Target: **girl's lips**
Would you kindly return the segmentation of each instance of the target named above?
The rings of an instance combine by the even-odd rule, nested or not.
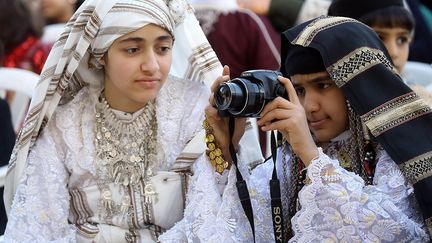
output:
[[[155,79],[153,80],[136,80],[135,82],[142,86],[143,86],[147,88],[153,88],[157,86],[155,85],[157,85],[159,81]]]
[[[327,120],[326,118],[324,119],[317,120],[311,121],[309,121],[309,126],[312,128],[318,128],[322,126]]]

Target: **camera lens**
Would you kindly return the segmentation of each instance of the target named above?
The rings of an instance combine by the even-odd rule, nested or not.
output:
[[[226,110],[232,107],[241,107],[243,102],[244,96],[244,92],[240,86],[238,84],[229,82],[227,83],[221,84],[215,92],[216,104],[219,110]]]

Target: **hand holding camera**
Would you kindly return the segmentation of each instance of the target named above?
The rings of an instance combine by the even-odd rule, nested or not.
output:
[[[281,76],[280,72],[267,70],[250,70],[242,73],[240,77],[229,81],[229,76],[222,76],[215,82],[212,88],[215,96],[210,98],[211,104],[215,104],[217,108],[209,107],[206,111],[207,116],[214,117],[216,121],[214,122],[219,129],[220,135],[216,135],[221,147],[229,146],[229,142],[228,119],[223,117],[233,117],[241,121],[238,117],[261,117],[257,123],[263,131],[267,131],[276,130],[280,131],[291,146],[294,152],[298,155],[307,166],[312,159],[318,156],[318,151],[309,129],[305,112],[303,107],[290,80]],[[235,147],[244,132],[244,118],[240,124],[237,120],[233,140]]]
[[[257,123],[263,131],[279,130],[284,137],[291,146],[294,153],[298,155],[306,166],[308,166],[311,160],[318,156],[318,151],[308,126],[306,114],[302,105],[290,80],[279,75],[278,79],[281,84],[283,84],[290,98],[290,100],[280,97],[278,97],[268,103],[260,114],[261,118]]]
[[[240,77],[219,85],[216,90],[214,96],[217,107],[221,116],[238,117],[258,117],[267,103],[279,96],[281,96],[288,100],[288,95],[283,85],[276,78],[282,74],[280,72],[267,70],[252,70],[243,72]]]
[[[217,143],[223,153],[225,160],[231,162],[231,156],[229,152],[230,139],[229,128],[228,124],[229,120],[227,117],[222,117],[219,113],[215,103],[214,94],[217,89],[221,84],[226,83],[230,79],[229,74],[230,76],[229,67],[224,65],[223,75],[218,78],[213,84],[211,88],[212,94],[209,99],[209,105],[206,107],[205,112],[207,121],[212,128]],[[232,142],[236,150],[238,149],[238,145],[241,138],[245,130],[246,120],[245,118],[239,118],[235,120],[235,128],[234,133],[232,138]]]

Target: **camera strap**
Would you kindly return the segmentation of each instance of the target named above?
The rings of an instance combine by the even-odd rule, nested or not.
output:
[[[250,197],[246,182],[243,178],[240,172],[238,165],[237,155],[232,142],[232,138],[234,133],[235,123],[235,118],[231,117],[230,116],[229,120],[230,146],[229,147],[231,157],[234,165],[235,165],[236,169],[236,176],[237,180],[236,185],[240,201],[251,226],[252,231],[254,240],[255,243],[255,235],[254,220]]]
[[[272,157],[274,164],[273,172],[272,174],[272,178],[270,181],[270,190],[271,202],[272,216],[273,226],[274,230],[275,242],[280,243],[285,242],[284,235],[285,237],[284,231],[282,207],[281,198],[280,182],[277,176],[276,164],[277,156],[277,146],[275,136],[273,131],[271,131],[271,143]]]
[[[280,187],[280,183],[277,177],[276,167],[277,149],[276,141],[273,131],[271,134],[271,142],[272,156],[274,164],[272,178],[270,181],[271,209],[274,232],[275,242],[280,243],[285,241],[284,237],[284,233],[282,208]],[[237,180],[236,185],[240,201],[251,226],[253,237],[255,243],[255,233],[253,212],[249,193],[246,181],[244,181],[238,166],[238,162],[236,152],[232,143],[232,138],[234,133],[235,123],[235,118],[231,117],[229,119],[230,147],[229,148],[231,157],[233,162],[236,167],[236,174]]]

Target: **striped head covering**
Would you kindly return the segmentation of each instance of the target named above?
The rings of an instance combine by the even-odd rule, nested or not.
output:
[[[354,111],[360,116],[361,121],[399,167],[407,180],[412,185],[430,235],[432,236],[432,114],[431,108],[415,93],[404,83],[393,67],[386,49],[374,31],[367,26],[353,19],[341,17],[321,17],[304,23],[283,33],[282,38],[282,73],[285,75],[290,66],[295,60],[287,58],[292,50],[302,46],[317,50],[326,70],[345,95]]]
[[[4,195],[6,208],[9,209],[15,192],[26,164],[27,157],[30,149],[59,104],[64,104],[71,100],[83,86],[87,85],[97,88],[103,85],[103,72],[100,61],[111,45],[116,39],[126,34],[137,30],[148,24],[155,24],[167,30],[173,36],[175,40],[172,52],[172,63],[170,71],[170,75],[178,78],[205,83],[210,87],[211,83],[222,73],[222,67],[195,18],[192,7],[184,0],[86,0],[80,7],[66,25],[65,29],[49,55],[32,99],[25,123],[18,136],[9,164]]]

